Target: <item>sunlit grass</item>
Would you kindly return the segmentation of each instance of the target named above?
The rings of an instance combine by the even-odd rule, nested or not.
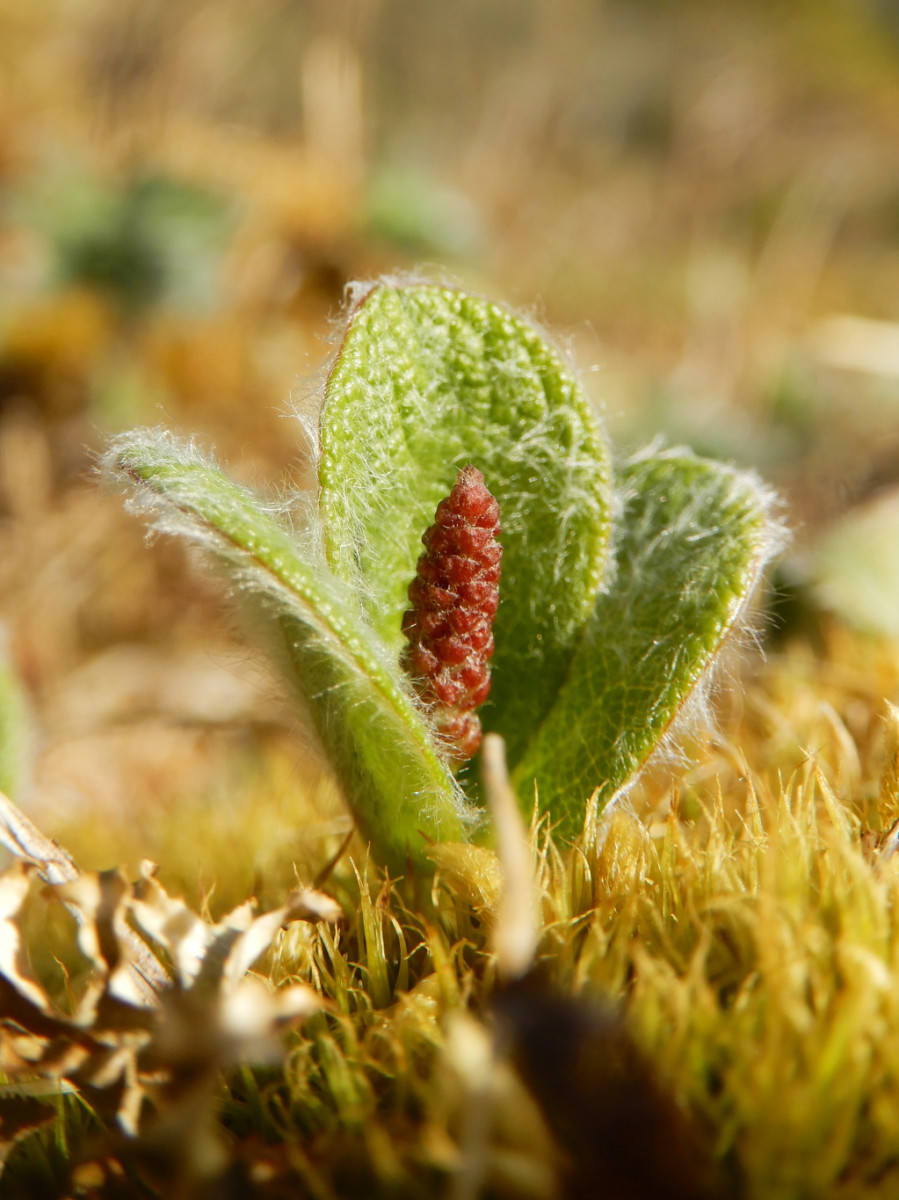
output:
[[[884,709],[869,712],[875,732],[861,755],[843,725],[843,747],[833,733],[818,755],[801,752],[799,739],[823,735],[839,716],[805,709],[793,652],[768,667],[750,690],[741,714],[731,713],[716,738],[700,743],[700,766],[680,771],[670,785],[652,783],[601,827],[590,824],[573,845],[558,843],[543,824],[531,831],[543,925],[537,963],[549,986],[565,994],[620,1006],[627,1026],[664,1086],[709,1136],[714,1154],[750,1197],[885,1196],[899,1193],[899,868],[886,850],[878,851],[864,821],[887,827],[899,813],[892,736]],[[274,1132],[304,1160],[312,1153],[322,1188],[351,1186],[350,1177],[425,1193],[463,1168],[467,1106],[485,1101],[472,1039],[485,1038],[489,1047],[496,982],[490,940],[497,898],[496,862],[484,851],[444,846],[429,902],[416,909],[409,881],[391,884],[342,862],[333,881],[351,909],[340,930],[295,925],[285,932],[272,965],[274,978],[298,977],[324,992],[333,1008],[308,1024],[288,1060],[284,1077],[235,1080],[225,1114],[233,1128]],[[491,1049],[496,1077],[487,1089],[486,1143],[480,1148],[482,1180],[506,1195],[556,1195],[556,1178],[549,1141],[538,1113],[501,1049]],[[727,720],[751,727],[751,713],[768,715],[771,694],[792,694],[796,706],[779,714],[794,727],[780,759],[751,765],[770,745],[764,736],[736,751],[727,743]],[[850,662],[821,664],[822,675],[858,679]],[[883,654],[881,682],[895,667]]]

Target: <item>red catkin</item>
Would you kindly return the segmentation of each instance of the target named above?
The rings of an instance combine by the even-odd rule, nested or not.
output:
[[[482,472],[470,464],[460,471],[450,495],[438,504],[434,522],[421,538],[426,550],[418,560],[416,577],[407,589],[411,608],[403,616],[402,629],[409,641],[402,662],[423,701],[427,704],[438,733],[453,758],[461,762],[473,757],[482,740],[481,721],[474,710],[486,700],[490,689],[490,662],[494,649],[492,626],[499,602],[500,559],[503,551],[496,538],[500,532],[499,505],[486,486]]]

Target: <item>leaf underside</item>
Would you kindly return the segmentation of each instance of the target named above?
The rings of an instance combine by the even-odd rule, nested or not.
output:
[[[410,695],[398,668],[392,664],[361,614],[355,595],[332,575],[312,546],[303,548],[249,490],[231,480],[191,445],[154,431],[136,431],[115,441],[107,457],[107,470],[131,487],[137,504],[152,511],[161,530],[181,534],[216,554],[241,585],[246,599],[264,608],[264,624],[274,635],[291,680],[308,703],[325,746],[364,832],[372,839],[382,863],[397,871],[404,869],[408,855],[418,859],[426,848],[421,833],[440,841],[464,836],[467,813],[454,779],[435,750],[429,730]]]
[[[583,825],[584,801],[596,788],[599,811],[642,767],[705,672],[746,604],[771,547],[768,497],[753,476],[677,451],[637,458],[621,470],[619,485],[624,507],[615,527],[609,585],[599,595],[557,701],[513,777],[523,804],[532,806],[536,781],[540,810],[550,812],[564,834],[575,835]]]
[[[491,697],[481,715],[485,727],[503,734],[513,765],[548,712],[603,577],[610,523],[610,465],[605,443],[576,380],[536,330],[507,311],[480,298],[436,285],[382,286],[369,290],[355,309],[327,385],[321,424],[320,500],[328,557],[334,571],[355,587],[376,631],[396,658],[402,649],[401,619],[421,547],[420,537],[432,522],[437,503],[450,492],[459,468],[471,462],[481,469],[501,508],[503,560]]]

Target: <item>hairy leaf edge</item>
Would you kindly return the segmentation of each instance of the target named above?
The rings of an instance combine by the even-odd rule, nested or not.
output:
[[[680,744],[690,729],[700,726],[714,727],[710,698],[718,683],[724,650],[740,637],[759,643],[753,628],[744,620],[767,567],[788,545],[791,535],[783,516],[783,500],[756,472],[695,454],[690,448],[681,446],[660,448],[657,441],[636,452],[617,466],[613,475],[613,524],[606,576],[596,598],[614,590],[618,546],[616,529],[625,511],[619,481],[623,471],[650,458],[682,459],[699,461],[714,467],[754,494],[758,508],[754,551],[741,595],[734,599],[717,643],[696,672],[659,736],[628,777],[616,787],[607,798],[602,797],[603,781],[598,781],[584,799],[587,822],[605,819],[625,799],[647,767],[656,762],[681,759]],[[538,780],[527,778],[526,759],[512,774],[513,785],[522,803],[530,806],[539,801]],[[558,691],[560,696],[566,686],[578,654],[576,646],[566,677]],[[534,746],[552,715],[551,708],[532,742]],[[581,639],[587,636],[586,624]]]
[[[230,478],[212,458],[201,450],[193,439],[182,440],[162,429],[133,430],[112,440],[100,463],[101,476],[108,484],[130,493],[128,509],[140,517],[150,517],[150,532],[180,537],[228,564],[239,587],[287,602],[293,616],[305,623],[340,656],[361,684],[375,687],[399,728],[409,736],[432,776],[437,794],[444,793],[452,814],[423,810],[437,823],[450,816],[464,830],[471,830],[483,816],[469,801],[439,752],[427,718],[405,678],[376,643],[350,590],[322,564],[312,567],[300,558],[300,547],[257,494]],[[141,454],[166,455],[170,464],[190,469],[212,471],[254,511],[254,519],[266,521],[279,540],[289,543],[299,570],[315,581],[332,612],[341,606],[354,616],[337,623],[328,622],[311,595],[304,595],[270,562],[215,525],[200,509],[184,504],[142,474],[137,460]],[[347,634],[357,640],[357,651],[347,644]]]

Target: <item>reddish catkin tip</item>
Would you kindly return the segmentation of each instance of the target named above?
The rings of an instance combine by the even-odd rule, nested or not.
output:
[[[409,642],[402,660],[421,698],[429,707],[437,731],[453,758],[461,762],[472,757],[481,743],[481,723],[474,709],[485,701],[490,689],[490,658],[493,652],[492,624],[498,606],[501,548],[496,539],[500,532],[499,505],[486,486],[482,472],[473,466],[463,467],[449,496],[439,503],[434,522],[422,537],[425,550],[418,560],[417,575],[408,588],[411,608],[403,616],[402,629]]]

